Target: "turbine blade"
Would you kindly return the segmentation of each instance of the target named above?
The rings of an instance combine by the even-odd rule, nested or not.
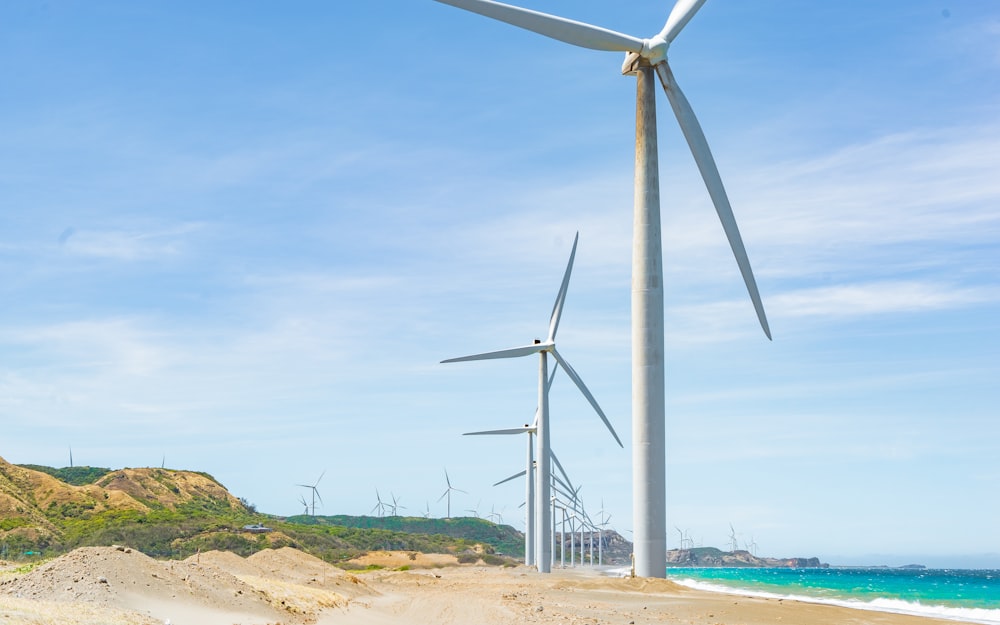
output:
[[[571,481],[567,474],[554,452],[550,448],[550,456],[565,480],[571,485]]]
[[[449,493],[450,491],[450,487],[449,489],[445,491],[442,495],[437,501],[438,502],[439,502],[445,498]]]
[[[552,15],[488,0],[437,0],[438,2],[476,13],[561,41],[584,48],[607,51],[638,52],[642,50],[644,40],[607,29]]]
[[[557,485],[553,485],[553,489],[559,493],[567,497],[571,497],[570,496],[569,492],[572,491],[572,487],[556,476],[553,476],[553,481],[557,484],[562,486],[565,490],[560,489]]]
[[[679,33],[693,17],[705,2],[707,0],[678,0],[671,12],[665,24],[658,37],[670,44]]]
[[[535,428],[529,427],[521,427],[517,428],[474,432],[464,433],[463,436],[478,435],[508,435],[521,434],[534,431]]]
[[[594,397],[587,388],[580,377],[564,358],[553,348],[551,353],[580,390],[595,410],[606,426],[620,447],[624,447],[621,441],[613,427]]]
[[[498,482],[493,484],[494,487],[499,485],[526,475],[526,471],[523,470],[502,480]]]
[[[443,360],[442,363],[448,363],[469,361],[520,357],[535,354],[546,349],[550,346],[545,343],[539,343],[531,345],[484,353]]]
[[[548,341],[553,343],[558,328],[567,292],[579,237],[579,233],[577,231],[567,266],[564,275],[550,318],[550,323],[548,335]]]
[[[746,251],[741,237],[719,172],[703,132],[688,101],[677,84],[667,63],[663,62],[655,66],[661,82],[706,185],[735,257],[761,326],[770,341],[771,335],[761,300]]]
[[[559,368],[557,361],[552,368],[552,371],[549,377],[547,384],[547,388],[551,388],[553,382],[556,374]]]

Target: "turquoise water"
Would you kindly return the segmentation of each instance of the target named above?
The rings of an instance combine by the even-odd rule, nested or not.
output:
[[[978,623],[1000,624],[1000,570],[845,568],[809,569],[709,568],[671,568],[667,570],[668,578],[686,585],[709,590],[798,599],[866,609],[939,617]]]

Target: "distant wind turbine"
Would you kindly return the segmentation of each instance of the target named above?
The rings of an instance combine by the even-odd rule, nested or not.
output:
[[[407,508],[404,506],[400,505],[401,497],[397,498],[392,492],[389,492],[392,500],[390,516],[398,516],[398,510]]]
[[[384,516],[385,509],[387,504],[381,500],[380,494],[377,488],[376,490],[377,500],[376,504],[369,513],[376,513],[380,517]]]
[[[487,517],[494,523],[498,525],[503,524],[502,509],[498,512],[495,508],[495,506],[491,506],[491,511]]]
[[[605,515],[604,502],[602,498],[601,509],[598,514],[601,521],[597,524],[599,533],[599,545],[598,564],[603,565],[604,532],[606,530],[612,515]]]
[[[325,469],[313,485],[305,484],[297,484],[297,486],[310,489],[312,494],[312,516],[316,516],[316,500],[319,499],[320,503],[322,503],[322,499],[317,488],[319,483],[325,474]]]
[[[534,421],[531,425],[526,424],[522,427],[464,433],[463,436],[496,435],[510,435],[527,434],[526,457],[525,470],[518,475],[507,479],[512,479],[521,475],[525,476],[525,547],[525,566],[534,566],[535,550],[535,496],[534,491],[535,483],[534,436],[537,432],[538,410],[536,406]],[[553,369],[548,381],[550,388],[558,369],[558,364]],[[504,480],[494,485],[495,486],[508,480]]]
[[[481,504],[481,499],[474,508],[467,509],[466,512],[472,514],[474,518],[480,518],[479,508]]]
[[[550,448],[548,355],[552,356],[575,384],[597,413],[619,445],[623,446],[615,430],[595,399],[580,377],[565,358],[557,351],[555,340],[567,293],[579,237],[577,233],[558,294],[550,318],[547,338],[543,341],[536,339],[533,344],[509,349],[444,360],[445,363],[520,357],[539,354],[538,398],[538,413],[536,425],[536,452],[537,464],[535,494],[536,537],[546,536],[553,525],[550,508],[550,487],[551,475]],[[551,571],[551,544],[543,540],[536,540],[536,562],[539,572],[547,573]]]
[[[466,491],[453,487],[450,481],[450,478],[446,469],[445,470],[447,488],[443,495],[439,498],[438,502],[447,497],[447,517],[445,517],[450,519],[451,492],[459,492],[467,494]]]
[[[506,435],[527,434],[527,449],[525,470],[517,476],[525,475],[526,491],[525,500],[526,504],[525,523],[525,565],[530,566],[534,565],[535,545],[535,527],[534,476],[534,457],[533,436],[537,429],[534,425],[527,425],[517,428],[473,432],[465,433],[466,436],[481,435]],[[495,486],[503,482],[498,482]]]
[[[632,277],[633,514],[636,521],[635,542],[635,572],[642,577],[665,577],[666,517],[663,277],[654,74],[659,79],[702,176],[732,250],[764,333],[770,340],[771,335],[750,263],[720,174],[701,127],[688,100],[679,87],[666,60],[669,46],[707,0],[677,0],[662,30],[651,38],[640,38],[577,21],[488,0],[436,0],[440,2],[495,19],[578,47],[626,53],[622,74],[637,76],[636,137],[634,191]],[[487,46],[477,41],[472,49],[462,51],[470,55],[479,54]]]

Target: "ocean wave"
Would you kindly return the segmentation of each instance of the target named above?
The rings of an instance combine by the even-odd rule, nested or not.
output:
[[[869,601],[816,597],[802,595],[782,594],[721,585],[688,578],[670,578],[675,582],[690,588],[712,592],[776,599],[788,600],[866,610],[935,618],[990,625],[1000,625],[1000,609],[966,608],[926,604],[898,599],[880,598]]]

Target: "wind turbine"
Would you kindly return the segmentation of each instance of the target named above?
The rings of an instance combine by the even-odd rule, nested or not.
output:
[[[522,427],[494,430],[464,433],[463,436],[496,435],[508,435],[527,434],[526,459],[525,471],[493,485],[496,486],[511,479],[525,475],[525,499],[525,566],[534,566],[535,550],[535,502],[534,487],[535,483],[534,436],[537,432],[538,410],[536,406],[535,418],[532,425],[526,424]],[[558,365],[555,365],[548,379],[548,383],[550,387],[558,370]]]
[[[392,504],[390,504],[391,510],[390,516],[398,516],[397,509],[406,509],[406,507],[399,504],[401,497],[397,498],[391,491],[390,494],[392,500]]]
[[[527,439],[526,468],[523,472],[494,484],[494,486],[525,474],[526,489],[525,502],[526,509],[525,518],[525,565],[530,566],[534,565],[535,545],[535,531],[534,472],[534,458],[533,437],[537,430],[536,426],[525,425],[524,427],[464,433],[465,436],[484,435],[505,435],[528,434]]]
[[[599,529],[599,545],[598,564],[603,566],[603,553],[604,539],[603,532],[606,530],[612,515],[605,515],[604,502],[602,498],[600,511],[598,512],[601,522],[597,524]]]
[[[732,249],[761,326],[769,340],[771,335],[753,274],[722,179],[694,111],[675,80],[666,58],[669,46],[707,0],[677,0],[662,30],[648,40],[576,21],[488,0],[435,0],[584,48],[627,53],[621,73],[637,76],[636,153],[634,189],[632,285],[633,512],[635,524],[635,574],[647,577],[665,577],[666,527],[665,499],[666,495],[665,467],[663,281],[654,74],[658,77],[700,171]]]
[[[386,503],[382,501],[378,490],[376,488],[377,502],[370,512],[371,513],[376,513],[380,517],[384,516],[385,509],[386,507]]]
[[[539,538],[547,535],[547,528],[553,527],[550,512],[550,492],[551,470],[550,456],[548,355],[550,354],[576,385],[595,410],[619,445],[623,446],[613,427],[594,397],[573,368],[556,349],[555,339],[566,297],[579,237],[577,232],[563,279],[550,318],[547,338],[543,341],[537,339],[530,345],[503,350],[444,360],[443,363],[520,357],[538,354],[540,358],[538,384],[538,409],[535,427],[537,468],[536,474],[535,503],[536,522],[535,533]],[[547,573],[551,571],[551,547],[543,540],[536,540],[536,562],[539,572]]]
[[[447,518],[451,519],[450,518],[450,514],[451,492],[455,491],[460,492],[467,494],[467,492],[463,490],[455,488],[451,484],[449,476],[446,469],[445,470],[446,480],[447,484],[447,488],[443,495],[439,498],[438,503],[447,496]]]
[[[300,496],[299,501],[304,507],[304,514],[307,515],[309,514],[309,503],[305,500],[304,496]]]
[[[479,512],[479,508],[481,504],[481,499],[477,504],[475,508],[466,509],[465,511],[472,514],[474,518],[481,518]]]
[[[503,525],[502,508],[499,512],[495,510],[495,505],[491,505],[491,511],[488,515],[489,520],[498,525]]]
[[[319,499],[320,503],[322,503],[322,499],[318,491],[317,487],[322,478],[325,474],[325,470],[324,470],[314,484],[310,485],[306,484],[297,484],[297,486],[307,488],[311,490],[312,494],[312,516],[315,516],[316,499]]]

